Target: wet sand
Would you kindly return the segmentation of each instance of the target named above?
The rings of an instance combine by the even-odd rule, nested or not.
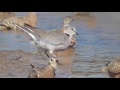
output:
[[[38,67],[42,67],[41,68],[44,66],[48,64],[48,58],[46,58],[37,53],[35,54],[29,52],[25,52],[21,50],[0,50],[0,78],[28,78],[28,73],[29,75],[30,69],[31,69],[30,64],[32,64]],[[70,59],[66,58],[67,59],[63,59],[59,60],[59,64],[60,63],[63,65],[59,67],[61,68],[60,70],[58,65],[57,67],[59,68],[56,70],[56,74],[55,78],[60,78],[60,77],[64,78],[65,77],[66,79],[66,74],[64,77],[63,73],[67,71],[68,72],[70,72],[70,68],[69,71],[66,69],[66,65],[69,69],[72,62]],[[64,69],[64,72],[62,73],[60,73],[61,69]],[[59,53],[56,52],[58,56]]]
[[[41,57],[39,56],[34,54],[23,52],[25,51],[19,50],[0,50],[0,78],[27,78],[30,68],[30,66],[28,65],[32,64],[37,65],[35,64],[40,64],[40,63],[42,64],[39,59],[39,62],[38,61],[36,58],[40,57],[39,58]],[[40,65],[39,66],[40,68]]]

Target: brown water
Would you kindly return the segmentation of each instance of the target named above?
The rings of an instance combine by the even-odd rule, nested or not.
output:
[[[82,78],[103,78],[108,77],[108,75],[101,72],[100,68],[106,63],[115,59],[120,56],[120,29],[119,31],[120,25],[120,12],[90,12],[89,14],[79,15],[75,15],[74,13],[70,12],[37,12],[38,20],[37,27],[43,28],[48,30],[53,29],[61,28],[63,19],[66,17],[69,17],[74,19],[74,21],[70,23],[70,25],[76,27],[77,31],[79,34],[79,36],[75,36],[77,41],[76,46],[75,44],[74,48],[70,48],[64,51],[60,52],[55,52],[60,59],[63,64],[64,65],[59,66],[56,72],[57,72],[56,78],[57,77],[63,77]],[[23,51],[30,52],[35,52],[37,48],[32,44],[30,43],[30,39],[28,35],[23,32],[19,30],[15,31],[16,30],[10,31],[4,31],[0,30],[0,50],[13,50],[22,49]],[[25,12],[17,12],[16,15],[24,15],[27,13]]]

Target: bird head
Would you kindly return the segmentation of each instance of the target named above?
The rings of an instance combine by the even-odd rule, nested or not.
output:
[[[58,61],[56,58],[51,58],[49,61],[50,66],[53,66],[51,67],[56,68]]]
[[[72,21],[74,20],[70,18],[65,18],[63,23],[66,24],[68,24]]]
[[[70,27],[64,27],[63,29],[63,33],[67,34],[72,37],[72,36],[76,34],[77,36],[78,34],[75,27],[72,27],[68,26]]]

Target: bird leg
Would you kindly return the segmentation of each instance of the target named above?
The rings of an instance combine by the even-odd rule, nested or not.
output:
[[[45,53],[48,58],[50,57],[47,53],[46,51]]]
[[[52,53],[51,55],[55,58],[56,58],[56,55]]]
[[[56,55],[52,53],[54,52],[51,50],[50,53],[55,59],[56,57]]]

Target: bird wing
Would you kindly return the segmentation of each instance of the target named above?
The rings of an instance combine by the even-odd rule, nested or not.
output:
[[[59,32],[59,30],[48,30],[50,31],[42,29],[35,27],[33,27],[27,24],[24,25],[24,26],[29,28],[36,32],[38,35],[39,33],[39,35],[41,38],[41,40],[52,45],[59,45],[64,43],[64,39],[66,37],[62,34],[64,33]]]
[[[55,46],[64,44],[65,40],[66,36],[65,38],[65,34],[57,30],[43,30],[41,29],[37,30],[39,29],[35,30],[35,31],[29,28],[24,26],[25,27],[19,26],[19,25],[14,23],[15,27],[16,26],[25,32],[28,33],[29,37],[30,35],[32,39],[37,43],[39,43],[40,40],[41,42]]]
[[[55,46],[64,44],[65,40],[65,35],[62,33],[58,31],[50,31],[52,30],[45,32],[43,36],[42,34],[41,40],[48,44],[53,45]]]
[[[45,30],[36,28],[35,30],[35,28],[33,29],[33,28],[29,30],[31,31],[32,29],[32,32],[31,32],[35,37],[38,42],[40,41],[45,43],[48,44],[55,46],[64,44],[65,39],[65,35],[59,31],[57,30]],[[29,29],[28,26],[27,29]]]

